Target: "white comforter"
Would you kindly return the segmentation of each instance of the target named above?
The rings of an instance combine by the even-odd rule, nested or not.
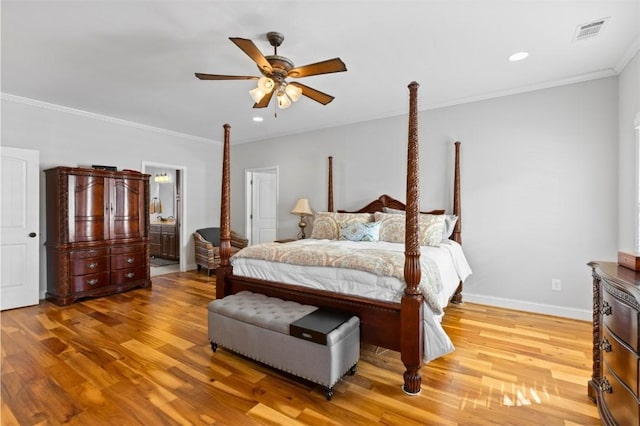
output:
[[[302,266],[244,257],[232,256],[231,261],[236,275],[252,277],[272,281],[295,284],[346,294],[356,295],[379,300],[400,301],[405,287],[404,281],[392,276],[379,276],[362,270],[320,266]],[[426,263],[438,270],[430,272],[439,276],[441,285],[435,297],[440,306],[445,307],[459,284],[471,274],[471,270],[460,245],[453,241],[448,241],[439,247],[421,246],[421,265]],[[424,361],[427,362],[454,350],[453,345],[441,326],[442,314],[436,314],[429,305],[425,303],[424,316],[425,336]],[[337,241],[306,239],[286,244],[300,246],[323,245],[329,243],[357,250],[386,250],[404,253],[404,244],[381,242],[363,242]]]

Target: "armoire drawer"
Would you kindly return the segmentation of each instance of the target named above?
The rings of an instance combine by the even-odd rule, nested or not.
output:
[[[111,270],[118,270],[128,268],[132,268],[140,266],[144,264],[144,252],[132,252],[130,253],[126,253],[114,255],[111,256]]]
[[[108,256],[109,252],[107,248],[93,248],[91,249],[73,250],[69,252],[70,259],[82,259],[98,257],[104,256]]]
[[[138,266],[140,267],[126,269],[112,270],[111,275],[111,280],[112,284],[117,285],[128,283],[134,281],[140,280],[145,278],[145,266]]]
[[[603,373],[601,388],[603,388],[602,394],[606,407],[611,413],[615,413],[615,419],[618,425],[636,425],[640,424],[640,406],[636,397],[627,389],[614,377],[610,373],[606,367]]]
[[[102,273],[91,274],[71,277],[71,291],[75,293],[87,291],[106,286],[110,285],[110,276],[109,272],[100,272]]]
[[[102,256],[100,257],[74,258],[70,259],[70,268],[69,272],[71,276],[77,276],[89,274],[92,274],[109,271],[109,256]]]
[[[639,392],[638,385],[638,369],[640,362],[639,355],[631,351],[620,342],[617,337],[613,336],[605,326],[603,333],[603,338],[600,347],[602,351],[604,360],[609,370],[613,372],[638,396]]]
[[[145,243],[134,243],[132,244],[124,246],[122,245],[113,246],[111,249],[111,254],[113,255],[124,254],[134,252],[144,252]]]
[[[605,290],[603,293],[603,302],[601,308],[601,312],[604,324],[618,337],[629,345],[636,352],[640,352],[639,343],[639,336],[638,327],[640,312],[634,309],[616,298]]]

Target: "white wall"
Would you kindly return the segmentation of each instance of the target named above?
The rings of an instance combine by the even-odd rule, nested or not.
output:
[[[638,52],[625,68],[619,76],[618,92],[619,96],[619,116],[618,120],[619,130],[619,221],[618,246],[620,250],[635,251],[635,236],[637,231],[636,198],[636,171],[638,155],[637,151],[636,132],[634,124],[636,117],[640,112],[640,52]]]
[[[117,166],[118,170],[126,169],[141,170],[142,161],[184,166],[186,170],[185,195],[186,214],[183,220],[181,251],[186,254],[187,269],[195,268],[192,233],[197,228],[219,225],[221,161],[222,152],[220,143],[146,127],[42,103],[4,95],[1,104],[1,145],[36,150],[40,152],[40,170],[60,166],[88,166],[96,164]],[[46,242],[45,203],[45,181],[42,173],[40,185],[40,233],[42,244]],[[46,254],[43,246],[40,252],[40,283],[41,295],[46,289]],[[222,135],[221,129],[212,129],[212,134]]]
[[[617,77],[581,83],[419,113],[421,149],[421,208],[451,207],[452,141],[462,141],[462,206],[464,247],[474,272],[465,285],[466,300],[547,313],[590,319],[592,310],[591,274],[585,263],[591,260],[615,260],[617,249],[618,211],[618,96]],[[334,155],[335,208],[356,209],[385,192],[404,201],[406,164],[407,116],[402,116],[232,147],[232,227],[243,230],[242,213],[244,209],[243,178],[245,169],[278,165],[280,170],[279,238],[295,237],[297,218],[289,213],[298,197],[307,196],[314,211],[326,209],[327,156]],[[551,278],[562,279],[562,292],[551,291]],[[421,90],[419,96],[429,96]]]

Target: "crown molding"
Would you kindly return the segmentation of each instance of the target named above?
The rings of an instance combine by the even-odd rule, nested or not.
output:
[[[79,116],[86,118],[107,122],[113,124],[134,128],[189,140],[198,142],[222,144],[220,141],[187,134],[131,121],[116,118],[86,111],[23,97],[2,92],[0,92],[0,99],[31,106],[38,108],[61,112]]]
[[[514,95],[552,88],[570,85],[598,79],[616,76],[618,73],[612,68],[602,70],[578,75],[563,79],[554,80],[532,85],[522,86],[507,90],[490,92],[473,97],[457,99],[447,102],[431,104],[427,104],[420,110],[430,110],[465,104],[480,101],[494,99]]]
[[[618,63],[614,68],[617,74],[621,73],[628,64],[640,50],[640,35],[630,46],[622,57]]]

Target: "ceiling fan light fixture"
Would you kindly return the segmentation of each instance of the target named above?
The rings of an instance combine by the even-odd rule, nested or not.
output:
[[[284,91],[279,91],[277,94],[277,99],[278,105],[280,109],[285,109],[290,107],[292,103],[291,100]]]
[[[273,89],[275,85],[275,84],[274,80],[265,76],[263,76],[258,79],[258,88],[260,88],[266,95],[266,93],[270,93]]]
[[[288,84],[285,89],[285,91],[288,96],[293,102],[297,102],[300,98],[302,94],[302,89],[294,85]]]
[[[258,87],[255,88],[249,91],[250,96],[251,96],[255,103],[259,103],[260,101],[267,93]]]

